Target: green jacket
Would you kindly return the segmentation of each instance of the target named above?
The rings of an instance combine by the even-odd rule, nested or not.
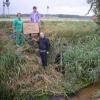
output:
[[[13,24],[14,32],[18,33],[22,33],[23,31],[23,21],[20,19],[15,19],[13,22]]]

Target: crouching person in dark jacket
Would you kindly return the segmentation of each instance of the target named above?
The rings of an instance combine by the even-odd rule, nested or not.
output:
[[[40,34],[40,36],[38,42],[39,47],[39,51],[42,64],[42,65],[44,68],[45,69],[46,68],[48,64],[47,63],[47,56],[49,52],[50,47],[50,43],[48,37],[47,39],[42,31]]]

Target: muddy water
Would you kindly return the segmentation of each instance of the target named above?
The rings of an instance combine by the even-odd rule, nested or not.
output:
[[[57,96],[59,97],[54,96],[56,97],[52,97],[48,100],[67,100],[69,99],[65,99],[64,97]]]
[[[90,97],[91,99],[91,95],[92,97],[99,88],[100,90],[100,83],[99,83],[92,85],[80,91],[77,95],[70,99],[73,100],[91,100]]]
[[[100,83],[99,83],[92,85],[88,87],[81,90],[80,91],[77,95],[69,99],[66,99],[62,97],[53,97],[49,99],[52,100],[91,100],[91,98],[95,93],[99,88],[100,90]],[[100,100],[100,99],[99,98],[99,100]]]

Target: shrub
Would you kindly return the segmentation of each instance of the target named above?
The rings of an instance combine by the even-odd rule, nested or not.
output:
[[[94,35],[92,36],[94,37],[90,36],[90,41],[89,39],[88,43],[82,44],[80,43],[76,45],[70,45],[67,47],[66,48],[63,54],[64,55],[64,59],[63,63],[64,61],[65,71],[65,79],[67,83],[67,84],[71,84],[69,85],[71,88],[72,93],[74,90],[74,92],[78,90],[80,86],[80,88],[81,88],[90,84],[100,81],[99,76],[100,78],[100,67],[99,69],[100,65],[100,37],[98,35]]]

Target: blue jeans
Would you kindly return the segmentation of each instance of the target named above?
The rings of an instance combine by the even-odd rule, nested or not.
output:
[[[42,65],[45,69],[47,66],[47,51],[41,52],[40,50],[40,56],[42,63]]]

